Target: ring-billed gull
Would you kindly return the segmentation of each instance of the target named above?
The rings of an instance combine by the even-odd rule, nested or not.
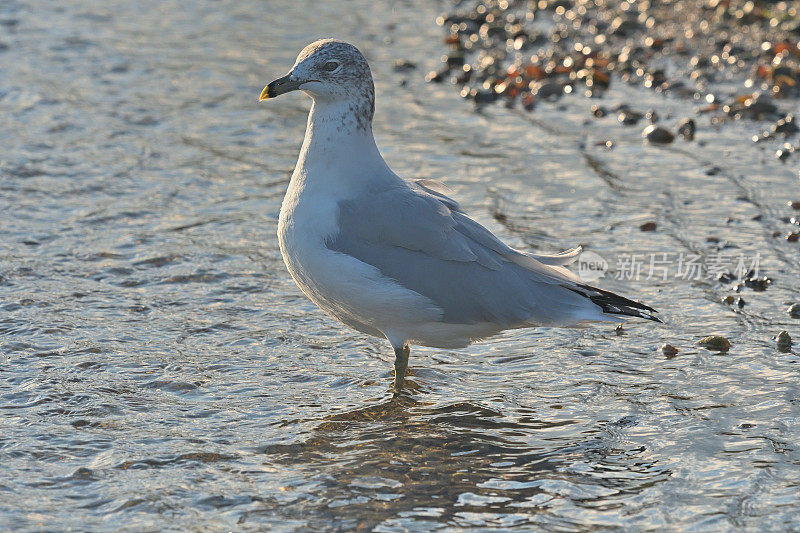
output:
[[[265,86],[259,100],[270,99],[299,88],[313,99],[301,152],[280,210],[278,233],[280,249],[289,273],[302,291],[323,310],[357,331],[388,339],[395,352],[395,388],[402,388],[411,344],[442,348],[459,348],[507,329],[540,326],[568,326],[587,321],[618,320],[626,315],[658,321],[654,308],[588,285],[563,266],[576,260],[580,247],[556,255],[535,255],[512,249],[464,213],[457,202],[445,195],[435,181],[403,181],[388,167],[377,148],[372,131],[375,98],[373,81],[367,61],[356,47],[340,40],[318,40],[302,50],[290,72]]]

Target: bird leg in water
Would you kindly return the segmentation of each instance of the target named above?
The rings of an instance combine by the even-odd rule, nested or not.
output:
[[[402,388],[408,364],[408,360],[410,352],[410,348],[407,345],[401,348],[395,348],[395,360],[394,364],[395,368],[395,375],[394,388],[399,392]]]

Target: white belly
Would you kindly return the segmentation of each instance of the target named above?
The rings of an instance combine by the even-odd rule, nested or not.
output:
[[[296,176],[292,180],[283,202],[278,225],[278,235],[281,253],[288,270],[298,287],[321,309],[345,324],[366,334],[386,338],[396,347],[411,344],[443,348],[461,348],[476,340],[496,334],[502,330],[497,325],[488,323],[456,324],[441,322],[443,311],[429,299],[400,285],[394,280],[382,275],[378,269],[350,256],[329,250],[325,241],[337,233],[338,201],[342,199],[343,190],[311,185]]]
[[[404,343],[415,340],[413,332],[427,324],[440,321],[443,312],[428,299],[399,285],[393,280],[384,276],[375,268],[347,255],[332,251],[324,244],[327,238],[336,233],[337,202],[330,198],[317,198],[308,191],[299,193],[291,187],[282,206],[278,228],[280,249],[288,271],[300,289],[320,308],[347,325],[367,334],[388,338],[392,342]]]

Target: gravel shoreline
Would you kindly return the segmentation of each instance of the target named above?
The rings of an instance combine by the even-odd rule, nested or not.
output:
[[[753,132],[752,141],[791,137],[799,130],[788,110],[796,105],[800,89],[800,2],[707,1],[678,2],[648,1],[634,3],[616,0],[541,0],[537,2],[479,1],[470,0],[457,3],[436,21],[446,29],[447,52],[442,58],[442,67],[428,74],[428,82],[450,81],[459,87],[462,95],[480,106],[497,102],[531,111],[542,101],[555,101],[566,94],[575,93],[598,99],[616,83],[634,84],[697,103],[696,117],[685,117],[674,132],[658,126],[642,133],[649,142],[669,143],[677,134],[691,141],[697,117],[708,116],[713,125],[744,118],[771,121],[771,125]],[[622,125],[634,126],[644,119],[654,124],[660,119],[658,110],[632,109],[628,104],[610,109],[598,104],[591,109],[596,118],[615,112]],[[775,154],[783,161],[797,148],[789,142]]]

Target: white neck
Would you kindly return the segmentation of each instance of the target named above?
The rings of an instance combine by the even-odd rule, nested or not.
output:
[[[315,180],[327,178],[337,181],[344,186],[343,179],[349,182],[366,180],[375,181],[393,174],[384,161],[374,140],[371,123],[371,116],[358,116],[359,111],[363,112],[358,102],[351,102],[346,100],[333,102],[315,99],[309,115],[305,137],[299,157],[297,169],[304,178]]]

